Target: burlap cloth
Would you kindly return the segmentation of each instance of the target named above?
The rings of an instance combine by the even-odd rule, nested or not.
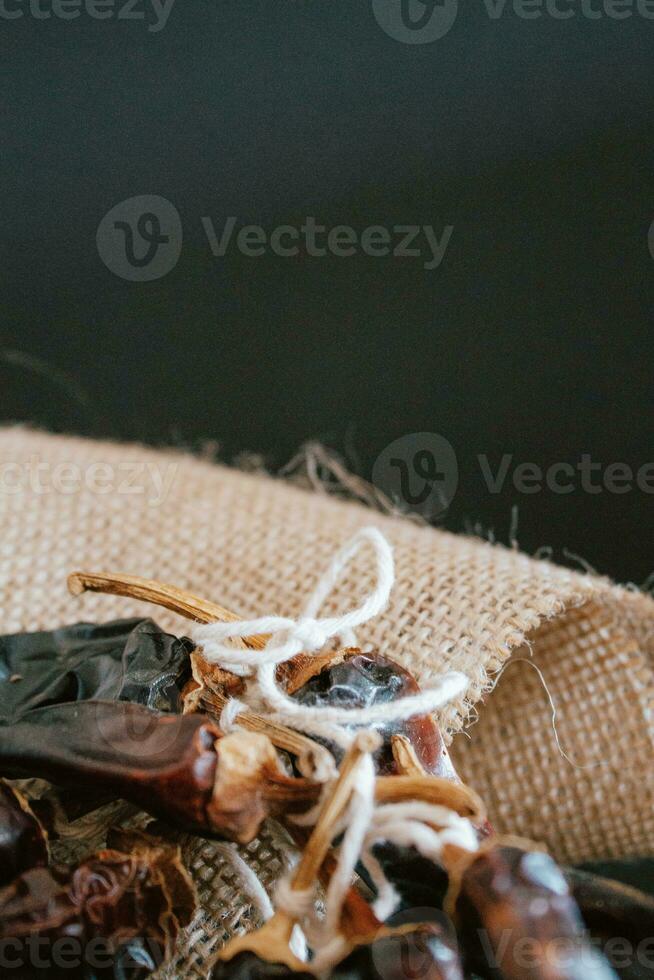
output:
[[[15,427],[0,431],[0,588],[3,632],[53,627],[81,619],[99,620],[151,613],[162,626],[183,632],[184,622],[171,614],[120,598],[95,595],[71,598],[65,579],[72,569],[119,571],[170,581],[249,616],[267,613],[296,614],[335,550],[361,526],[375,523],[395,546],[397,581],[388,610],[365,628],[359,637],[409,666],[423,683],[454,667],[470,676],[467,697],[444,712],[441,721],[451,734],[466,728],[453,742],[453,754],[463,777],[484,796],[496,828],[545,841],[557,858],[568,861],[654,851],[653,701],[654,603],[650,596],[501,547],[424,527],[257,474],[247,474],[182,454],[46,435]],[[370,562],[362,555],[335,590],[333,608],[348,609],[369,585]],[[536,671],[523,661],[509,664],[491,695],[492,675],[516,652],[540,668],[556,708],[557,745],[548,694]],[[167,491],[157,494],[145,466],[170,480]]]

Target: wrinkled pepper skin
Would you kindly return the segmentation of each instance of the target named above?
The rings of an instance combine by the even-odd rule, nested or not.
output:
[[[351,708],[363,708],[386,703],[417,693],[420,689],[414,677],[398,663],[377,653],[364,653],[354,650],[335,664],[328,664],[291,695],[300,703],[310,707],[333,706]],[[456,774],[437,724],[430,715],[424,715],[378,728],[384,742],[376,755],[376,766],[381,775],[396,772],[391,745],[391,736],[401,734],[408,737],[421,764],[428,773],[442,777],[457,779]]]
[[[47,978],[78,980],[144,978],[157,967],[171,947],[181,926],[188,924],[195,906],[193,891],[176,849],[153,848],[126,854],[110,850],[101,851],[72,869],[34,869],[25,873],[0,891],[0,955],[3,976],[15,980],[39,980]]]
[[[92,786],[101,792],[126,799],[153,814],[188,831],[210,833],[212,828],[207,815],[213,793],[217,763],[215,743],[222,733],[204,716],[159,714],[141,705],[127,702],[86,701],[55,705],[30,711],[22,721],[10,726],[0,726],[0,775],[17,778],[32,776],[46,779],[63,786]]]
[[[150,619],[128,619],[99,624],[79,623],[52,631],[0,636],[0,723],[15,723],[32,710],[57,704],[90,700],[121,700],[141,704],[156,711],[181,712],[181,691],[190,676],[189,654],[193,647],[191,640],[176,637],[164,632]]]
[[[7,884],[22,872],[34,867],[46,866],[48,862],[47,838],[43,828],[23,796],[18,791],[3,780],[0,780],[0,886]]]

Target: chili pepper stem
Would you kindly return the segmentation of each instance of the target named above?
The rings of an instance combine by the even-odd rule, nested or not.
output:
[[[337,826],[349,803],[360,760],[365,753],[375,751],[380,741],[375,732],[362,732],[357,735],[342,762],[338,777],[331,792],[325,801],[292,878],[290,887],[293,892],[305,892],[313,888],[329,849]],[[251,952],[264,961],[284,964],[295,972],[306,971],[307,965],[292,953],[289,943],[296,918],[284,910],[280,910],[256,932],[231,940],[218,955],[220,960],[229,961],[242,952]]]
[[[405,735],[398,734],[391,736],[391,747],[394,760],[399,773],[405,775],[422,776],[426,775],[426,771],[419,759],[413,746],[409,739]]]
[[[315,778],[316,773],[334,771],[334,762],[331,753],[321,745],[303,734],[269,721],[260,715],[249,711],[242,711],[238,717],[238,725],[246,730],[267,735],[276,747],[289,752],[296,757],[299,771],[307,778]],[[205,691],[200,700],[201,706],[211,714],[215,714],[219,717],[228,700],[226,696],[216,691]]]
[[[201,623],[224,622],[238,622],[240,617],[219,605],[196,596],[175,586],[139,577],[119,574],[90,573],[79,571],[68,576],[68,588],[72,595],[79,596],[86,591],[90,591],[139,599],[164,607],[186,618]],[[261,650],[267,642],[268,636],[254,636],[243,639],[247,646]]]

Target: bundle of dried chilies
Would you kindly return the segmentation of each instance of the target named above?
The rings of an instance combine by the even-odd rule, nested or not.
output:
[[[303,851],[290,886],[291,898],[259,932],[230,942],[212,969],[212,980],[242,980],[321,973],[342,980],[429,978],[500,977],[534,980],[599,980],[617,976],[606,959],[589,944],[587,931],[606,939],[614,928],[640,942],[654,926],[652,899],[572,870],[563,872],[534,845],[496,838],[478,797],[459,781],[434,718],[426,713],[376,725],[376,734],[360,732],[347,752],[325,738],[312,738],[245,705],[229,720],[226,707],[245,692],[242,676],[206,660],[190,640],[163,633],[151,620],[128,620],[99,627],[83,624],[55,631],[0,639],[0,777],[37,777],[74,790],[83,781],[87,807],[119,797],[186,831],[248,843],[268,816],[283,822]],[[8,784],[0,782],[0,935],[24,944],[33,936],[103,941],[110,963],[102,969],[83,965],[78,976],[138,976],[153,970],[193,911],[192,888],[176,853],[160,843],[124,835],[74,869],[48,868],[47,837],[25,799]],[[381,819],[343,904],[338,957],[299,960],[289,945],[294,924],[304,918],[301,900],[319,879],[327,886],[338,869],[338,840],[356,780],[357,760],[367,751],[375,761],[374,802],[383,817],[419,804],[410,820],[444,842],[437,855],[420,847],[421,836],[398,839]],[[277,666],[276,677],[288,695],[304,707],[362,708],[390,704],[419,690],[409,672],[381,654],[347,647],[321,656],[298,655]],[[79,574],[70,577],[72,591],[105,591],[155,602],[200,623],[237,620],[229,611],[170,586],[133,577]],[[379,875],[397,891],[399,920],[379,921],[373,907]],[[464,847],[442,832],[441,812],[468,823],[474,844]],[[266,636],[245,637],[249,650],[264,649]],[[30,964],[14,976],[41,976]],[[640,975],[620,969],[625,978]]]

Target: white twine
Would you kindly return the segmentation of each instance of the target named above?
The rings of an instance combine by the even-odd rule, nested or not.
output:
[[[268,895],[259,878],[255,872],[239,853],[235,844],[230,843],[216,842],[214,846],[216,851],[221,854],[232,866],[240,879],[244,890],[250,897],[254,906],[265,922],[274,915],[274,910]]]
[[[196,626],[193,639],[202,647],[205,659],[241,676],[252,678],[248,683],[243,697],[246,703],[262,702],[271,720],[346,747],[352,742],[352,726],[379,726],[432,712],[462,693],[469,683],[468,678],[459,672],[447,672],[434,687],[395,701],[363,708],[309,707],[299,704],[285,693],[276,681],[276,667],[300,653],[316,653],[337,636],[345,647],[357,645],[354,629],[385,610],[394,582],[394,565],[392,549],[382,534],[373,526],[361,530],[337,553],[310,596],[299,618],[268,616],[231,623],[213,623]],[[339,616],[318,618],[317,613],[352,559],[366,544],[374,550],[377,584],[359,606]],[[252,650],[228,645],[225,641],[267,633],[273,634],[263,650]]]
[[[268,616],[231,623],[213,623],[195,627],[194,638],[207,660],[247,679],[241,702],[230,698],[222,712],[221,727],[227,733],[238,725],[238,713],[249,707],[264,709],[269,720],[346,747],[352,743],[354,727],[375,727],[430,713],[462,694],[470,680],[460,672],[445,673],[437,685],[405,698],[365,708],[306,707],[291,699],[276,682],[276,667],[300,653],[316,653],[336,636],[344,646],[356,646],[355,629],[385,609],[394,583],[394,564],[391,546],[375,527],[361,529],[335,556],[308,600],[299,618]],[[292,890],[290,875],[283,878],[276,888],[275,905],[298,921],[315,954],[311,962],[312,973],[325,973],[342,958],[348,947],[339,930],[344,903],[359,860],[367,868],[379,895],[373,908],[382,921],[395,911],[399,898],[372,852],[373,845],[383,840],[415,848],[428,859],[439,861],[447,843],[473,852],[478,847],[477,836],[470,822],[446,807],[419,802],[375,806],[375,768],[371,752],[364,752],[359,760],[351,797],[345,814],[334,830],[334,838],[344,831],[326,896],[324,918],[317,916],[315,887],[301,892]],[[373,549],[376,566],[376,585],[359,606],[340,616],[318,618],[317,613],[341,577],[347,565],[365,544]],[[227,645],[230,640],[268,633],[272,635],[262,651]],[[314,824],[326,794],[331,791],[331,781],[325,783],[320,802],[308,813],[294,819],[301,825]]]
[[[227,700],[221,711],[218,724],[222,732],[227,735],[232,733],[238,726],[237,718],[240,713],[247,710],[247,705],[237,699],[232,697]]]
[[[365,866],[377,891],[373,912],[382,923],[394,912],[399,902],[399,896],[372,852],[374,845],[383,841],[414,848],[427,859],[441,863],[444,849],[448,844],[473,853],[479,846],[477,834],[471,822],[445,806],[417,801],[375,806],[375,770],[371,753],[365,753],[359,762],[353,789],[344,820],[346,830],[337,852],[337,865],[330,879],[325,900],[325,916],[319,920],[315,906],[315,894],[312,890],[293,892],[286,882],[278,892],[278,899],[284,909],[299,920],[314,952],[310,967],[317,975],[327,975],[348,950],[348,944],[340,929],[345,900],[359,861]],[[340,828],[336,827],[333,835],[338,836]]]

